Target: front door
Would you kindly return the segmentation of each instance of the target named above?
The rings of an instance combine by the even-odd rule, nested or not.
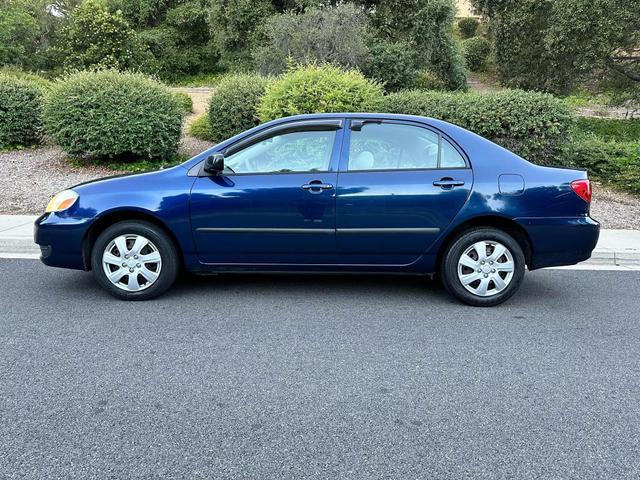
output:
[[[341,122],[313,124],[306,122],[301,126],[277,129],[267,135],[261,134],[256,141],[242,141],[243,147],[235,150],[233,146],[225,158],[225,170],[222,175],[197,178],[191,191],[191,223],[200,261],[209,264],[284,264],[321,263],[336,253],[335,228],[335,197],[337,181],[336,169],[342,135]]]
[[[472,172],[461,151],[439,132],[414,123],[391,121],[352,121],[342,157],[338,181],[337,214],[336,222],[338,251],[345,263],[367,264],[406,265],[415,261],[428,249],[451,222],[467,200],[473,181]]]

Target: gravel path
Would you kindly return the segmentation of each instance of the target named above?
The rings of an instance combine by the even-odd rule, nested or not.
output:
[[[614,191],[594,182],[593,187],[593,197],[591,207],[591,216],[601,223],[602,227],[608,229],[627,229],[640,230],[640,198],[623,192]]]
[[[59,191],[79,183],[102,177],[116,175],[121,172],[93,167],[74,168],[65,161],[65,155],[57,146],[46,146],[35,149],[19,150],[0,153],[0,189],[3,193],[0,197],[0,214],[35,214],[43,212],[51,196]]]

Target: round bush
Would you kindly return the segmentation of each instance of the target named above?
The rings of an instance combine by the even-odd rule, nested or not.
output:
[[[192,136],[198,139],[208,141],[213,141],[213,134],[210,120],[209,115],[206,113],[201,116],[193,120],[188,129],[188,133]]]
[[[468,18],[464,18],[460,19],[458,23],[458,27],[460,35],[463,39],[473,38],[476,34],[477,30],[479,26],[479,21],[474,18],[470,17]]]
[[[6,75],[0,75],[0,149],[12,146],[25,146],[34,144],[39,142],[41,138],[43,121],[42,117],[43,101],[42,89],[35,82]]]
[[[182,110],[185,114],[192,113],[193,111],[193,103],[192,99],[190,95],[184,92],[179,91],[172,94],[176,100],[181,106]]]
[[[572,123],[572,116],[567,106],[560,100],[549,94],[516,90],[507,90],[488,94],[423,91],[404,91],[388,95],[385,99],[385,112],[420,115],[441,119],[466,128],[532,161],[543,164],[551,164],[558,163],[556,157]]]
[[[254,74],[237,74],[224,77],[217,87],[210,101],[209,112],[213,141],[219,142],[260,124],[258,114],[258,108],[261,99],[269,82],[269,78]]]
[[[383,100],[383,90],[380,84],[368,80],[360,73],[356,71],[344,71],[336,67],[328,65],[302,67],[287,73],[268,87],[259,109],[261,120],[266,121],[282,117],[299,114],[312,113],[347,112],[364,112],[380,110]]]
[[[97,157],[108,157],[122,159],[160,159],[175,156],[180,136],[183,113],[180,105],[166,86],[141,74],[110,71],[75,73],[56,83],[45,103],[44,115],[46,132],[69,154]]]
[[[463,42],[463,48],[466,66],[472,71],[477,72],[485,70],[487,59],[491,51],[491,45],[489,41],[482,37],[474,37],[468,39]]]
[[[370,58],[363,71],[367,77],[380,81],[384,85],[384,89],[388,92],[397,91],[402,89],[415,87],[417,70],[414,60],[414,53],[410,45],[400,42],[378,41],[370,49]]]

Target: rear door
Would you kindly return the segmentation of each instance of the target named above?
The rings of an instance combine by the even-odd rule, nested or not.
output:
[[[337,249],[344,262],[362,264],[406,265],[413,262],[429,249],[444,229],[450,224],[469,196],[473,179],[472,170],[463,152],[448,138],[436,130],[417,123],[393,121],[374,121],[368,120],[351,120],[345,139],[338,177],[336,212]]]
[[[335,229],[335,188],[337,181],[337,166],[342,136],[342,119],[313,122],[306,121],[280,127],[231,147],[225,154],[225,170],[222,175],[197,178],[191,191],[191,219],[193,232],[200,260],[208,264],[286,264],[323,263],[336,254]]]

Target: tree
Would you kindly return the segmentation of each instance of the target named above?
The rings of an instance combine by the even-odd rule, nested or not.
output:
[[[415,54],[415,62],[418,68],[428,68],[444,80],[448,87],[452,89],[466,88],[466,77],[463,60],[460,52],[454,42],[452,34],[452,26],[455,13],[455,7],[452,0],[381,0],[360,2],[370,9],[372,22],[379,38],[396,42],[404,42],[410,45]]]
[[[640,55],[636,52],[640,45],[640,1],[629,0],[474,0],[474,7],[490,19],[490,27],[495,38],[497,72],[502,82],[508,85],[560,93],[568,91],[578,82],[599,69],[614,71],[640,82]]]
[[[257,48],[254,55],[259,71],[264,74],[278,74],[285,70],[288,63],[304,64],[309,63],[327,63],[346,68],[362,68],[370,57],[366,43],[367,31],[367,17],[363,9],[352,4],[342,4],[337,6],[320,9],[314,7],[299,13],[289,12],[274,15],[267,20],[264,29],[267,40],[266,45]]]
[[[277,11],[270,0],[211,0],[209,22],[212,39],[219,50],[225,63],[229,66],[236,64],[243,66],[252,63],[251,56],[251,49],[258,43],[256,35],[265,19]]]
[[[17,2],[4,0],[0,4],[0,65],[14,65],[22,67],[31,68],[35,62],[32,56],[33,50],[37,42],[39,31],[39,26],[37,22],[28,12],[25,8]]]
[[[110,12],[107,7],[95,0],[87,0],[69,13],[67,22],[61,29],[55,47],[55,54],[60,64],[67,68],[76,68],[81,69],[95,67],[124,68],[134,68],[142,65],[149,60],[149,55],[138,40],[135,32],[124,18],[121,11]]]

